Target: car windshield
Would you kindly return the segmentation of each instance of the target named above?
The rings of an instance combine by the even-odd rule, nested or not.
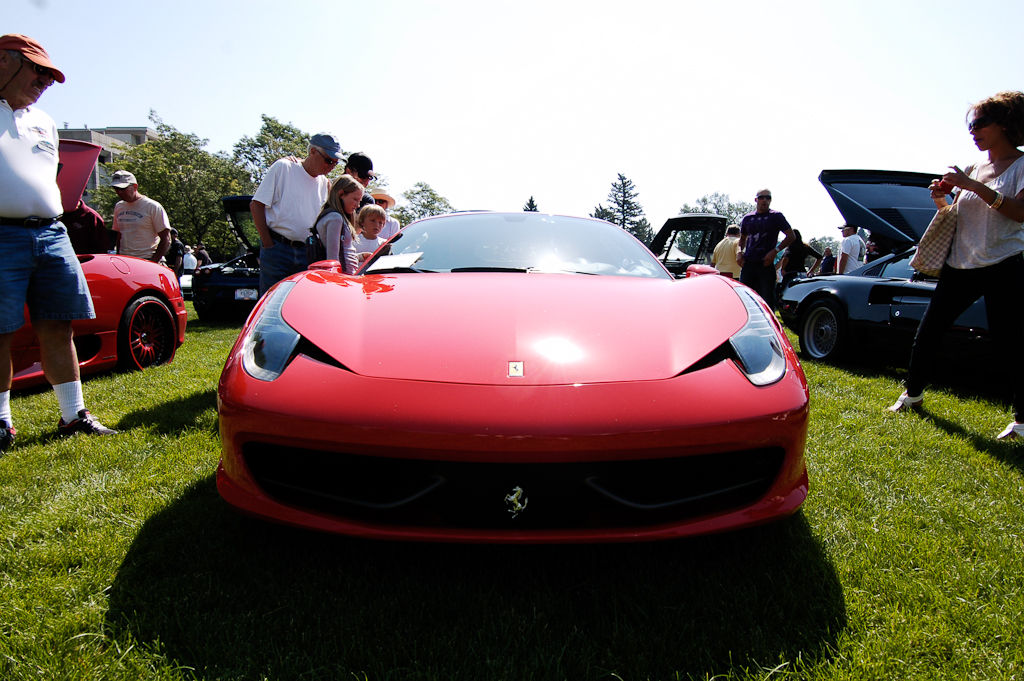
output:
[[[507,214],[493,213],[455,214],[414,223],[402,231],[391,243],[390,255],[381,253],[364,267],[363,273],[406,272],[457,272],[480,271],[542,272],[663,278],[671,278],[643,245],[616,226],[601,221],[524,212]]]

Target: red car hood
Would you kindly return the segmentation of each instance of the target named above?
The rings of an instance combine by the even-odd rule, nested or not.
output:
[[[328,272],[309,272],[300,278],[285,302],[282,314],[289,325],[355,373],[371,377],[490,385],[544,385],[666,379],[676,375],[723,343],[746,323],[747,312],[729,282],[716,275],[673,280],[559,274],[483,273],[375,275],[348,277]],[[515,362],[522,362],[522,376],[515,375]]]

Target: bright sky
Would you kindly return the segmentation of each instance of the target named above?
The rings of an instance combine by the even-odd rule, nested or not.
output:
[[[758,188],[771,188],[774,204],[805,237],[835,235],[841,219],[817,178],[822,169],[871,168],[941,173],[948,164],[968,164],[979,156],[964,126],[967,105],[1003,89],[1024,90],[1024,1],[966,2],[883,0],[796,2],[534,0],[494,3],[485,0],[249,1],[188,0],[138,1],[6,0],[3,32],[25,33],[39,40],[68,79],[45,92],[38,105],[63,127],[141,126],[153,108],[167,124],[210,140],[208,151],[229,151],[242,136],[257,134],[263,113],[312,132],[333,131],[348,151],[364,150],[388,179],[393,197],[423,180],[460,209],[520,210],[532,194],[541,211],[584,216],[605,200],[620,171],[634,182],[647,217],[655,228],[703,195],[717,191],[751,203]]]

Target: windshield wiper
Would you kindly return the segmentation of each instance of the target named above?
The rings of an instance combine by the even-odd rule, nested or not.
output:
[[[511,272],[524,273],[529,271],[529,268],[501,267],[477,266],[468,267],[452,268],[450,272]]]
[[[367,275],[371,274],[392,273],[435,273],[435,271],[431,270],[400,266],[385,268],[376,268],[363,273]]]

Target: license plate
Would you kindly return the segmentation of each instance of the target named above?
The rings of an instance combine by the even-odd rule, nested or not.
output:
[[[259,299],[258,289],[236,289],[234,292],[234,299],[239,300],[255,301]]]

